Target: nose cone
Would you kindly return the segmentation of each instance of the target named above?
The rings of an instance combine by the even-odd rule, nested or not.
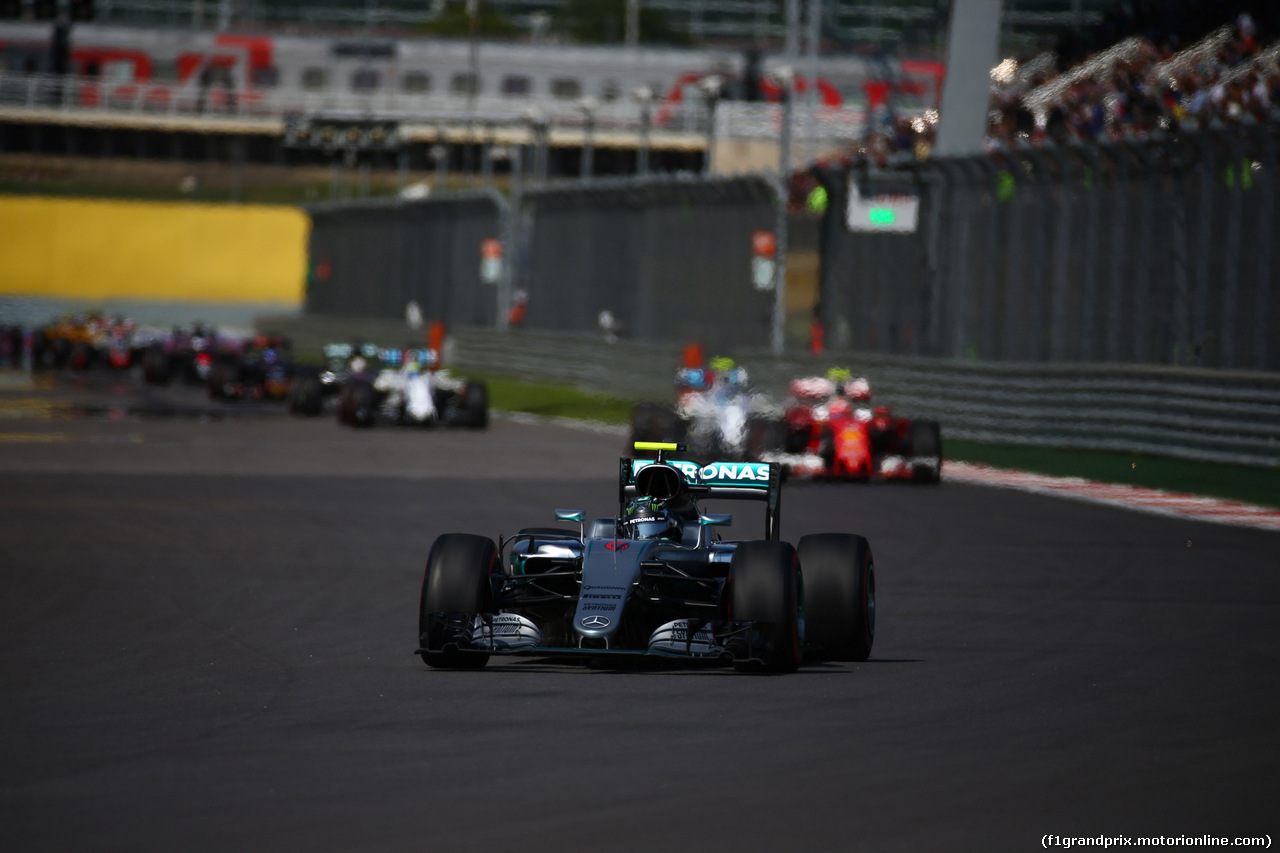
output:
[[[593,614],[579,618],[578,633],[588,636],[603,636],[609,634],[613,626],[613,621],[609,615],[599,614]]]
[[[639,575],[641,562],[653,547],[653,543],[634,540],[592,540],[587,543],[583,564],[582,586],[573,621],[573,627],[584,647],[606,648],[611,645],[610,640],[621,624],[630,589]]]

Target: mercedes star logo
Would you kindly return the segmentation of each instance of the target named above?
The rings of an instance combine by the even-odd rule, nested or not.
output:
[[[610,620],[606,617],[598,615],[593,615],[582,619],[580,624],[584,627],[590,629],[602,629],[609,626]]]

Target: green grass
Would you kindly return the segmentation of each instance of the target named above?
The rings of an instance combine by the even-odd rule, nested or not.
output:
[[[621,425],[629,424],[633,402],[608,395],[585,392],[575,388],[545,383],[539,383],[498,376],[479,376],[467,373],[467,377],[485,380],[488,387],[490,403],[493,408],[508,411],[529,413],[547,417],[561,417]]]
[[[1015,445],[998,445],[944,438],[946,459],[1058,476],[1073,476],[1095,481],[1139,486],[1204,495],[1280,507],[1280,469],[1240,466],[1178,459],[1134,453],[1060,449]],[[496,409],[625,425],[629,424],[632,401],[547,383],[533,383],[507,377],[483,376],[489,387],[491,405]]]
[[[1101,482],[1139,486],[1225,498],[1280,507],[1280,469],[1231,465],[1125,452],[1057,449],[1025,446],[999,445],[944,439],[945,458],[1058,476],[1072,476]]]

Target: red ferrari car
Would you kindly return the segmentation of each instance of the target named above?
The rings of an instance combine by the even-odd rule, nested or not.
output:
[[[888,406],[871,407],[871,388],[866,379],[853,377],[847,370],[832,370],[824,377],[810,377],[793,380],[788,388],[793,398],[784,415],[785,434],[783,451],[763,454],[761,460],[782,463],[790,476],[858,480],[901,480],[919,483],[938,483],[942,465],[941,431],[937,422],[895,417]]]

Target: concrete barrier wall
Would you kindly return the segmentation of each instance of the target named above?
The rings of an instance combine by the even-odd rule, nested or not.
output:
[[[122,300],[174,302],[260,304],[276,309],[301,308],[305,292],[309,219],[302,210],[280,206],[227,205],[63,199],[21,196],[0,198],[0,296],[84,302],[89,306]]]

